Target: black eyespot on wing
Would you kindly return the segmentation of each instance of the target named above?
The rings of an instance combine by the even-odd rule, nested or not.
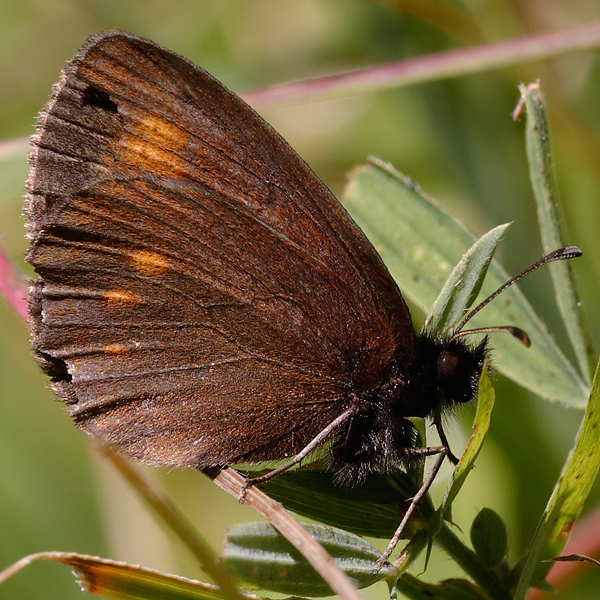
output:
[[[118,113],[118,107],[116,103],[112,101],[106,92],[91,85],[85,88],[82,97],[82,106],[92,106],[110,112]]]
[[[38,362],[43,371],[48,375],[53,383],[64,382],[70,382],[72,378],[68,371],[66,363],[62,360],[54,357],[47,353],[39,352],[37,354]]]

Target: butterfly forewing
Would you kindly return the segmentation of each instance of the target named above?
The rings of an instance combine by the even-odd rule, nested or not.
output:
[[[41,118],[32,145],[27,212],[31,247],[28,258],[41,277],[31,289],[33,345],[80,426],[148,462],[208,466],[240,460],[281,458],[300,449],[343,410],[351,392],[376,386],[393,356],[410,355],[414,344],[409,312],[380,258],[334,197],[277,133],[244,103],[204,71],[180,57],[132,35],[119,32],[94,36],[65,69]]]

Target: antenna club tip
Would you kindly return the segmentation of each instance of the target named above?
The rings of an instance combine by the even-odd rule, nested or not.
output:
[[[531,347],[531,340],[528,334],[523,330],[517,327],[512,326],[510,333],[518,340],[527,347]]]
[[[557,253],[560,252],[560,257],[566,259],[575,258],[581,256],[583,253],[579,247],[575,246],[568,246],[557,251]]]

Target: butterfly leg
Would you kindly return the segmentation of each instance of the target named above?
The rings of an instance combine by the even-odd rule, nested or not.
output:
[[[439,435],[442,446],[446,448],[446,455],[451,462],[456,466],[460,460],[451,452],[448,441],[442,426],[441,417],[441,413],[439,410],[434,413],[433,418],[433,422]]]
[[[396,530],[387,547],[378,560],[374,569],[374,573],[377,573],[388,560],[399,541],[403,531],[421,499],[427,492],[435,479],[440,469],[443,462],[449,451],[445,445],[440,447],[424,448],[413,448],[414,453],[423,456],[427,456],[438,455],[435,463],[430,472],[418,491],[411,500],[410,504],[406,511],[400,524]]]
[[[338,428],[354,414],[359,410],[353,405],[342,413],[321,431],[297,454],[292,459],[282,466],[272,470],[264,475],[252,478],[246,480],[243,491],[240,496],[239,501],[243,503],[247,488],[254,485],[267,481],[277,476],[286,471],[293,466],[299,463],[315,449],[323,444],[335,433]]]

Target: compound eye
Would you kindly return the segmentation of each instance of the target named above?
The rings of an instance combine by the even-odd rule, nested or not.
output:
[[[442,381],[447,381],[453,378],[459,365],[459,358],[457,354],[451,351],[445,350],[438,356],[437,366],[439,379]]]

